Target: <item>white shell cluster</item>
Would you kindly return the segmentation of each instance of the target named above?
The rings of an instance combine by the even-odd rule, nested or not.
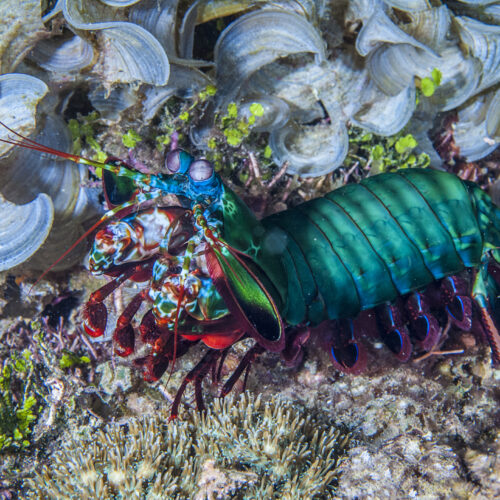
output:
[[[345,43],[326,49],[323,40],[327,35],[317,28],[320,19],[283,10],[262,10],[243,15],[221,34],[216,49],[217,78],[222,99],[245,99],[253,95],[272,96],[286,102],[289,110],[289,120],[280,126],[268,126],[276,162],[289,161],[289,172],[311,176],[325,174],[343,163],[347,149],[346,124],[351,123],[380,135],[393,135],[405,127],[416,135],[437,166],[437,157],[426,134],[438,113],[457,109],[459,118],[455,140],[463,155],[470,160],[482,158],[498,146],[498,126],[500,111],[497,95],[500,76],[500,27],[492,15],[500,2],[480,2],[489,6],[489,23],[463,15],[455,15],[447,6],[425,0],[393,1],[357,1],[351,1],[343,19],[332,19],[327,28],[341,31],[350,25],[360,26],[353,46]],[[418,96],[421,103],[417,109],[416,83],[431,75],[435,67],[442,73],[442,80],[432,97]],[[472,4],[467,9],[469,15],[485,13],[476,8],[478,2],[462,2]],[[315,57],[294,58],[291,64],[283,59],[299,52]],[[328,116],[318,123],[323,111],[317,106],[320,101]],[[275,115],[282,114],[283,106],[276,106]]]
[[[81,223],[96,213],[95,193],[83,187],[87,179],[87,170],[73,163],[51,155],[42,154],[37,151],[12,146],[6,143],[0,143],[3,149],[0,155],[0,203],[2,214],[0,221],[0,270],[4,270],[21,263],[30,258],[30,268],[45,269],[72,243],[84,232]],[[14,73],[0,76],[0,115],[5,125],[49,147],[64,151],[71,150],[71,142],[68,130],[61,117],[54,114],[35,113],[38,103],[42,101],[49,88],[44,82],[32,76]],[[73,265],[82,258],[85,248],[81,246],[55,268],[60,269]],[[0,137],[7,140],[19,139],[2,126]],[[40,124],[39,131],[34,127]]]
[[[217,85],[217,109],[207,110],[202,127],[191,129],[191,139],[203,149],[215,113],[234,100],[244,116],[253,102],[260,102],[265,114],[257,118],[254,129],[269,133],[275,163],[289,162],[288,172],[305,176],[317,176],[330,172],[343,163],[349,146],[348,129],[352,124],[379,135],[393,135],[405,128],[418,139],[420,148],[428,153],[436,167],[440,161],[427,134],[439,113],[455,110],[458,118],[453,139],[468,160],[480,159],[495,149],[500,141],[500,0],[464,0],[448,3],[437,0],[351,0],[339,3],[333,0],[191,0],[59,0],[40,17],[40,22],[63,27],[36,37],[13,73],[0,76],[0,119],[13,130],[55,148],[69,152],[71,144],[61,115],[75,91],[84,91],[104,123],[113,124],[132,108],[145,123],[151,121],[172,95],[191,96],[211,83]],[[1,205],[9,213],[30,213],[44,224],[22,226],[26,250],[13,257],[6,254],[13,239],[10,215],[0,227],[0,268],[6,269],[32,256],[30,264],[46,268],[82,231],[81,225],[95,210],[94,193],[85,187],[86,171],[49,156],[0,144]],[[213,60],[203,61],[195,57],[197,26],[223,18],[226,25],[215,42]],[[436,67],[443,77],[432,96],[426,97],[418,91],[422,79],[430,77]],[[33,255],[45,240],[45,251]],[[1,138],[10,137],[3,129]]]
[[[9,269],[29,259],[45,241],[50,231],[52,225],[54,212],[52,201],[48,195],[41,193],[31,202],[24,205],[18,205],[8,202],[0,194],[0,208],[2,215],[0,222],[0,272]]]

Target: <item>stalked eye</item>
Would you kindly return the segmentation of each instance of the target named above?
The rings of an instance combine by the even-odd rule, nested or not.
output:
[[[211,178],[214,170],[212,165],[209,161],[205,160],[195,160],[191,165],[189,169],[189,175],[193,181],[198,182],[205,181]]]
[[[166,166],[168,170],[172,173],[177,173],[179,170],[181,165],[180,156],[181,151],[180,149],[176,149],[167,153],[165,161]]]
[[[186,174],[193,160],[192,156],[186,152],[180,149],[176,149],[171,151],[166,155],[165,164],[169,172],[174,174],[177,173],[182,174]]]

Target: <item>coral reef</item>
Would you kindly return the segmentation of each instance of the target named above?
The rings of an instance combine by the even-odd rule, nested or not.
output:
[[[418,437],[401,435],[378,446],[363,445],[357,447],[350,452],[348,460],[341,469],[343,473],[343,479],[341,493],[341,498],[402,498],[467,498],[467,490],[461,476],[461,472],[457,465],[459,459],[450,446],[442,445],[433,442],[423,441]]]
[[[486,449],[480,449],[477,447],[467,449],[464,454],[463,459],[472,480],[475,484],[473,491],[477,499],[497,498],[500,496],[500,475],[498,472],[498,462],[500,454],[500,432],[496,429]]]
[[[135,0],[2,0],[0,36],[0,119],[15,130],[57,148],[103,161],[110,153],[154,172],[163,170],[164,150],[176,145],[205,154],[260,218],[374,173],[410,166],[441,165],[434,147],[452,170],[484,187],[499,177],[499,149],[485,161],[472,164],[494,150],[499,142],[499,2],[455,1],[288,0],[241,2],[218,1]],[[111,498],[311,498],[486,498],[500,497],[498,414],[498,370],[492,370],[488,356],[460,331],[443,349],[466,348],[466,356],[433,356],[417,364],[397,365],[381,344],[368,372],[359,377],[335,373],[322,350],[308,345],[302,365],[288,368],[269,352],[252,368],[249,390],[273,402],[269,406],[247,394],[239,403],[213,401],[206,416],[183,412],[184,420],[167,424],[170,403],[185,374],[194,367],[202,351],[195,349],[177,362],[175,373],[147,386],[128,362],[112,358],[111,342],[92,343],[80,333],[81,319],[75,311],[64,318],[58,306],[69,295],[85,297],[100,285],[84,273],[60,274],[29,288],[37,277],[27,269],[45,269],[71,245],[101,209],[94,174],[32,152],[11,151],[1,144],[1,177],[0,269],[9,271],[0,275],[0,498],[96,498],[99,491]],[[109,304],[110,326],[115,323],[132,292],[122,291]],[[237,367],[245,349],[239,346],[228,355],[222,374],[226,377]],[[338,165],[344,163],[334,174],[305,179],[284,172],[317,175]],[[82,262],[83,245],[62,266]],[[349,446],[336,428],[347,429],[353,436]],[[195,403],[192,387],[187,388],[184,406]],[[500,201],[500,183],[496,180],[496,201]]]
[[[0,319],[0,453],[12,460],[16,458],[16,450],[26,453],[35,449],[40,439],[50,430],[56,419],[57,412],[67,386],[72,385],[72,393],[83,385],[81,377],[90,363],[90,358],[81,352],[81,338],[76,331],[70,332],[63,327],[62,317],[58,317],[58,326],[52,326],[51,308],[50,303],[44,310],[45,315],[41,321],[29,321],[20,316]],[[27,303],[25,311],[32,314],[33,310]],[[45,287],[44,293],[55,291],[49,287]],[[4,310],[4,315],[11,310],[7,306]],[[40,300],[40,290],[37,295]]]
[[[35,443],[47,432],[54,422],[56,409],[63,396],[65,386],[70,382],[75,382],[74,372],[90,363],[90,359],[85,355],[70,350],[56,337],[68,333],[61,328],[53,329],[45,318],[43,322],[33,321],[29,324],[18,319],[11,328],[6,327],[6,320],[2,320],[2,329],[0,351],[0,452],[29,447]],[[73,339],[73,346],[77,345],[78,339],[74,334],[67,337]]]
[[[66,122],[87,115],[96,116],[101,132],[104,127],[114,128],[117,136],[125,138],[122,146],[132,147],[140,137],[163,148],[172,140],[168,136],[182,128],[181,142],[187,140],[226,170],[246,161],[248,150],[239,148],[251,129],[258,131],[250,149],[261,151],[263,163],[274,163],[294,174],[319,177],[342,165],[349,151],[349,129],[353,124],[370,133],[385,136],[410,133],[415,138],[415,154],[426,153],[435,168],[441,163],[431,141],[438,112],[455,112],[454,140],[469,162],[482,158],[496,149],[499,135],[498,47],[500,35],[496,5],[483,6],[473,2],[401,2],[352,0],[348,2],[283,0],[278,2],[206,2],[158,0],[128,1],[74,0],[40,3],[26,0],[20,3],[5,0],[1,11],[6,19],[0,53],[0,79],[2,121],[16,131],[67,151]],[[44,221],[39,230],[29,227],[22,228],[27,251],[16,258],[0,255],[1,269],[14,267],[33,255],[29,265],[39,270],[50,256],[60,253],[83,232],[82,226],[98,212],[86,171],[30,153],[15,151],[3,143],[0,147],[1,207],[14,212],[20,205],[39,200],[28,208]],[[185,123],[180,127],[164,117],[172,99],[192,101],[177,117]],[[108,140],[105,148],[90,136],[86,146],[100,158],[117,148]],[[82,259],[83,248],[58,265],[69,267]],[[416,163],[416,155],[411,153],[405,162]],[[6,241],[15,233],[9,226]],[[43,254],[36,252],[46,240]],[[2,131],[2,139],[13,138]]]
[[[308,347],[305,363],[297,368],[285,367],[269,352],[254,366],[248,382],[250,391],[275,400],[283,414],[278,444],[298,450],[290,440],[315,429],[336,428],[349,429],[353,436],[344,456],[333,468],[335,491],[320,494],[318,498],[339,498],[368,497],[389,498],[409,496],[433,498],[495,498],[498,492],[498,475],[495,466],[499,458],[497,430],[499,371],[492,369],[487,353],[474,347],[474,337],[464,333],[448,342],[445,348],[468,347],[468,356],[431,357],[422,362],[401,365],[380,353],[373,354],[372,367],[365,375],[352,377],[335,372],[323,351],[313,345]],[[197,463],[195,479],[184,473],[193,498],[227,498],[231,490],[234,498],[257,498],[249,493],[259,488],[265,470],[279,463],[263,455],[260,459],[245,455],[251,434],[261,445],[250,447],[260,451],[267,442],[263,437],[266,431],[272,439],[280,416],[271,412],[271,418],[264,418],[262,401],[258,411],[251,413],[254,425],[246,430],[241,423],[247,418],[242,409],[248,401],[233,407],[231,400],[210,402],[208,416],[182,412],[183,421],[167,424],[169,405],[164,397],[179,384],[183,374],[192,367],[200,353],[196,351],[192,359],[180,360],[169,384],[146,385],[135,371],[120,365],[114,378],[108,352],[103,354],[96,371],[87,364],[60,369],[63,353],[57,343],[65,339],[69,348],[75,339],[71,330],[56,334],[50,329],[46,333],[47,354],[36,352],[37,370],[48,365],[54,377],[44,376],[49,386],[44,387],[47,402],[29,439],[33,444],[14,454],[2,453],[0,460],[0,488],[22,498],[51,498],[45,489],[28,489],[28,481],[21,483],[22,478],[34,480],[35,470],[49,475],[51,484],[60,484],[54,465],[59,462],[55,455],[63,450],[100,475],[104,485],[109,488],[107,461],[85,461],[95,450],[99,457],[111,456],[118,460],[116,452],[106,452],[105,443],[117,439],[135,453],[143,449],[134,443],[130,429],[153,429],[161,439],[157,444],[153,434],[149,434],[148,455],[155,458],[159,449],[167,454],[159,463],[165,464],[169,456],[177,456],[181,466],[167,468],[178,482],[177,471]],[[217,450],[216,456],[202,456],[183,440],[206,435],[210,440],[209,450]],[[296,434],[290,434],[294,419],[288,411],[299,411],[300,418],[321,414],[320,422],[308,427],[299,425]],[[136,453],[124,465],[135,474],[142,457]],[[3,337],[4,346],[10,337],[18,339],[19,345],[26,343],[26,332]],[[153,481],[143,479],[140,495],[152,490]],[[76,481],[77,462],[70,462],[73,474],[64,478]],[[238,357],[230,355],[227,363],[238,364]],[[190,391],[185,401],[191,405],[195,397]],[[106,348],[106,344],[93,344],[94,351]],[[335,449],[343,443],[339,435]],[[73,498],[86,498],[79,493]],[[284,491],[279,482],[277,491]],[[119,374],[126,369],[125,378]],[[316,450],[316,457],[324,456]],[[36,326],[35,333],[43,326]]]
[[[32,479],[25,482],[28,490],[23,493],[26,498],[80,499],[93,498],[173,498],[207,499],[226,498],[330,498],[337,483],[337,468],[348,443],[348,437],[322,419],[301,408],[274,398],[265,404],[261,399],[244,395],[236,401],[232,398],[217,401],[206,414],[190,413],[184,415],[184,420],[169,422],[165,412],[145,418],[130,418],[119,423],[108,424],[99,430],[82,429],[70,440],[64,440],[57,451],[50,455],[48,464]]]

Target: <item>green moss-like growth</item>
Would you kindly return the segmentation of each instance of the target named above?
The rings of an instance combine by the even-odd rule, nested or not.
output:
[[[135,131],[131,129],[129,129],[126,134],[125,133],[122,137],[122,142],[125,147],[130,148],[135,148],[136,144],[141,141],[142,141],[142,137]]]
[[[232,102],[212,116],[216,90],[211,84],[190,99],[182,99],[175,96],[169,99],[165,106],[158,129],[161,133],[155,137],[158,148],[162,149],[169,144],[174,136],[179,146],[187,149],[196,155],[188,139],[192,130],[202,127],[208,149],[201,151],[203,155],[214,164],[216,170],[226,179],[231,177],[236,172],[240,182],[245,183],[248,177],[248,171],[241,167],[248,162],[250,153],[258,163],[263,180],[271,179],[272,171],[275,167],[271,158],[272,152],[269,147],[267,134],[253,131],[257,120],[266,114],[264,107],[259,103],[251,103],[246,111],[238,103]],[[206,115],[210,116],[209,121]]]
[[[31,353],[28,349],[20,354],[14,351],[4,360],[0,370],[0,452],[8,449],[28,447],[30,443],[29,438],[34,422],[37,418],[39,407],[33,381],[34,366]]]
[[[90,359],[88,356],[84,355],[81,356],[72,352],[68,350],[64,350],[59,361],[59,366],[61,369],[72,368],[76,366],[80,366],[85,365],[90,363]]]
[[[416,154],[414,150],[419,145],[415,138],[410,134],[402,132],[389,137],[379,136],[352,126],[349,132],[350,140],[349,152],[344,165],[348,167],[358,162],[362,168],[370,168],[372,174],[394,171],[401,168],[424,168],[429,166],[430,161],[429,156],[425,153]]]
[[[431,73],[430,77],[425,77],[421,79],[416,78],[416,85],[417,89],[422,95],[426,97],[430,97],[434,94],[437,87],[441,84],[442,78],[442,73],[438,68],[434,68]],[[417,105],[418,103],[418,93],[417,95]]]
[[[74,377],[74,372],[77,367],[81,370],[90,364],[90,358],[81,352],[73,352],[60,344],[58,338],[50,334],[48,324],[38,321],[32,321],[29,325],[23,322],[19,323],[11,334],[7,334],[0,345],[0,453],[23,449],[36,444],[41,436],[50,429],[56,417],[56,407],[61,401],[65,385],[69,388],[68,393],[76,389],[78,379]],[[4,472],[0,466],[0,475]],[[66,383],[69,378],[72,383]],[[38,418],[43,413],[42,420]],[[49,410],[45,414],[42,410]]]
[[[214,126],[211,131],[207,144],[210,150],[206,153],[207,158],[214,163],[216,170],[221,171],[230,158],[230,167],[221,173],[226,176],[230,176],[236,165],[246,163],[251,152],[259,163],[263,180],[267,180],[271,175],[270,169],[273,164],[271,157],[272,152],[264,135],[252,132],[257,118],[261,118],[265,112],[264,108],[260,103],[254,102],[248,108],[247,113],[243,113],[236,103],[228,103],[227,110],[216,115]],[[245,183],[248,173],[243,171],[240,174],[240,181]]]
[[[73,119],[69,120],[68,126],[73,142],[73,152],[76,154],[80,154],[85,143],[94,150],[93,160],[103,162],[105,161],[108,155],[102,150],[101,145],[96,141],[94,128],[96,122],[99,118],[99,113],[95,111],[85,116],[80,116],[79,120]]]
[[[27,481],[27,498],[76,499],[157,499],[234,498],[243,499],[264,498],[268,499],[329,498],[334,490],[337,479],[336,470],[348,439],[333,427],[306,413],[303,408],[290,405],[275,399],[265,404],[259,399],[243,396],[236,403],[231,399],[216,402],[207,414],[188,413],[182,421],[168,422],[167,414],[129,420],[126,425],[108,424],[101,430],[63,442],[60,448],[49,458],[50,462],[35,478]]]
[[[177,140],[181,146],[188,146],[186,140],[189,135],[190,128],[201,121],[206,111],[207,106],[210,104],[216,92],[216,87],[209,85],[204,89],[190,99],[182,99],[175,96],[168,100],[164,109],[158,129],[161,132],[155,138],[158,149],[162,149],[171,143],[171,137],[175,135]]]

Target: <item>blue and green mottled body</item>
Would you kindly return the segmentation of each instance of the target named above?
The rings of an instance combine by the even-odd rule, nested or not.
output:
[[[286,296],[280,313],[288,324],[309,323],[315,325],[327,319],[354,317],[361,311],[383,303],[394,301],[397,297],[425,287],[437,279],[460,272],[466,268],[480,266],[485,250],[500,245],[500,212],[478,187],[446,172],[431,170],[408,169],[393,173],[371,177],[358,184],[347,185],[329,194],[263,220],[267,234],[280,235],[285,247],[280,254],[286,277]]]

